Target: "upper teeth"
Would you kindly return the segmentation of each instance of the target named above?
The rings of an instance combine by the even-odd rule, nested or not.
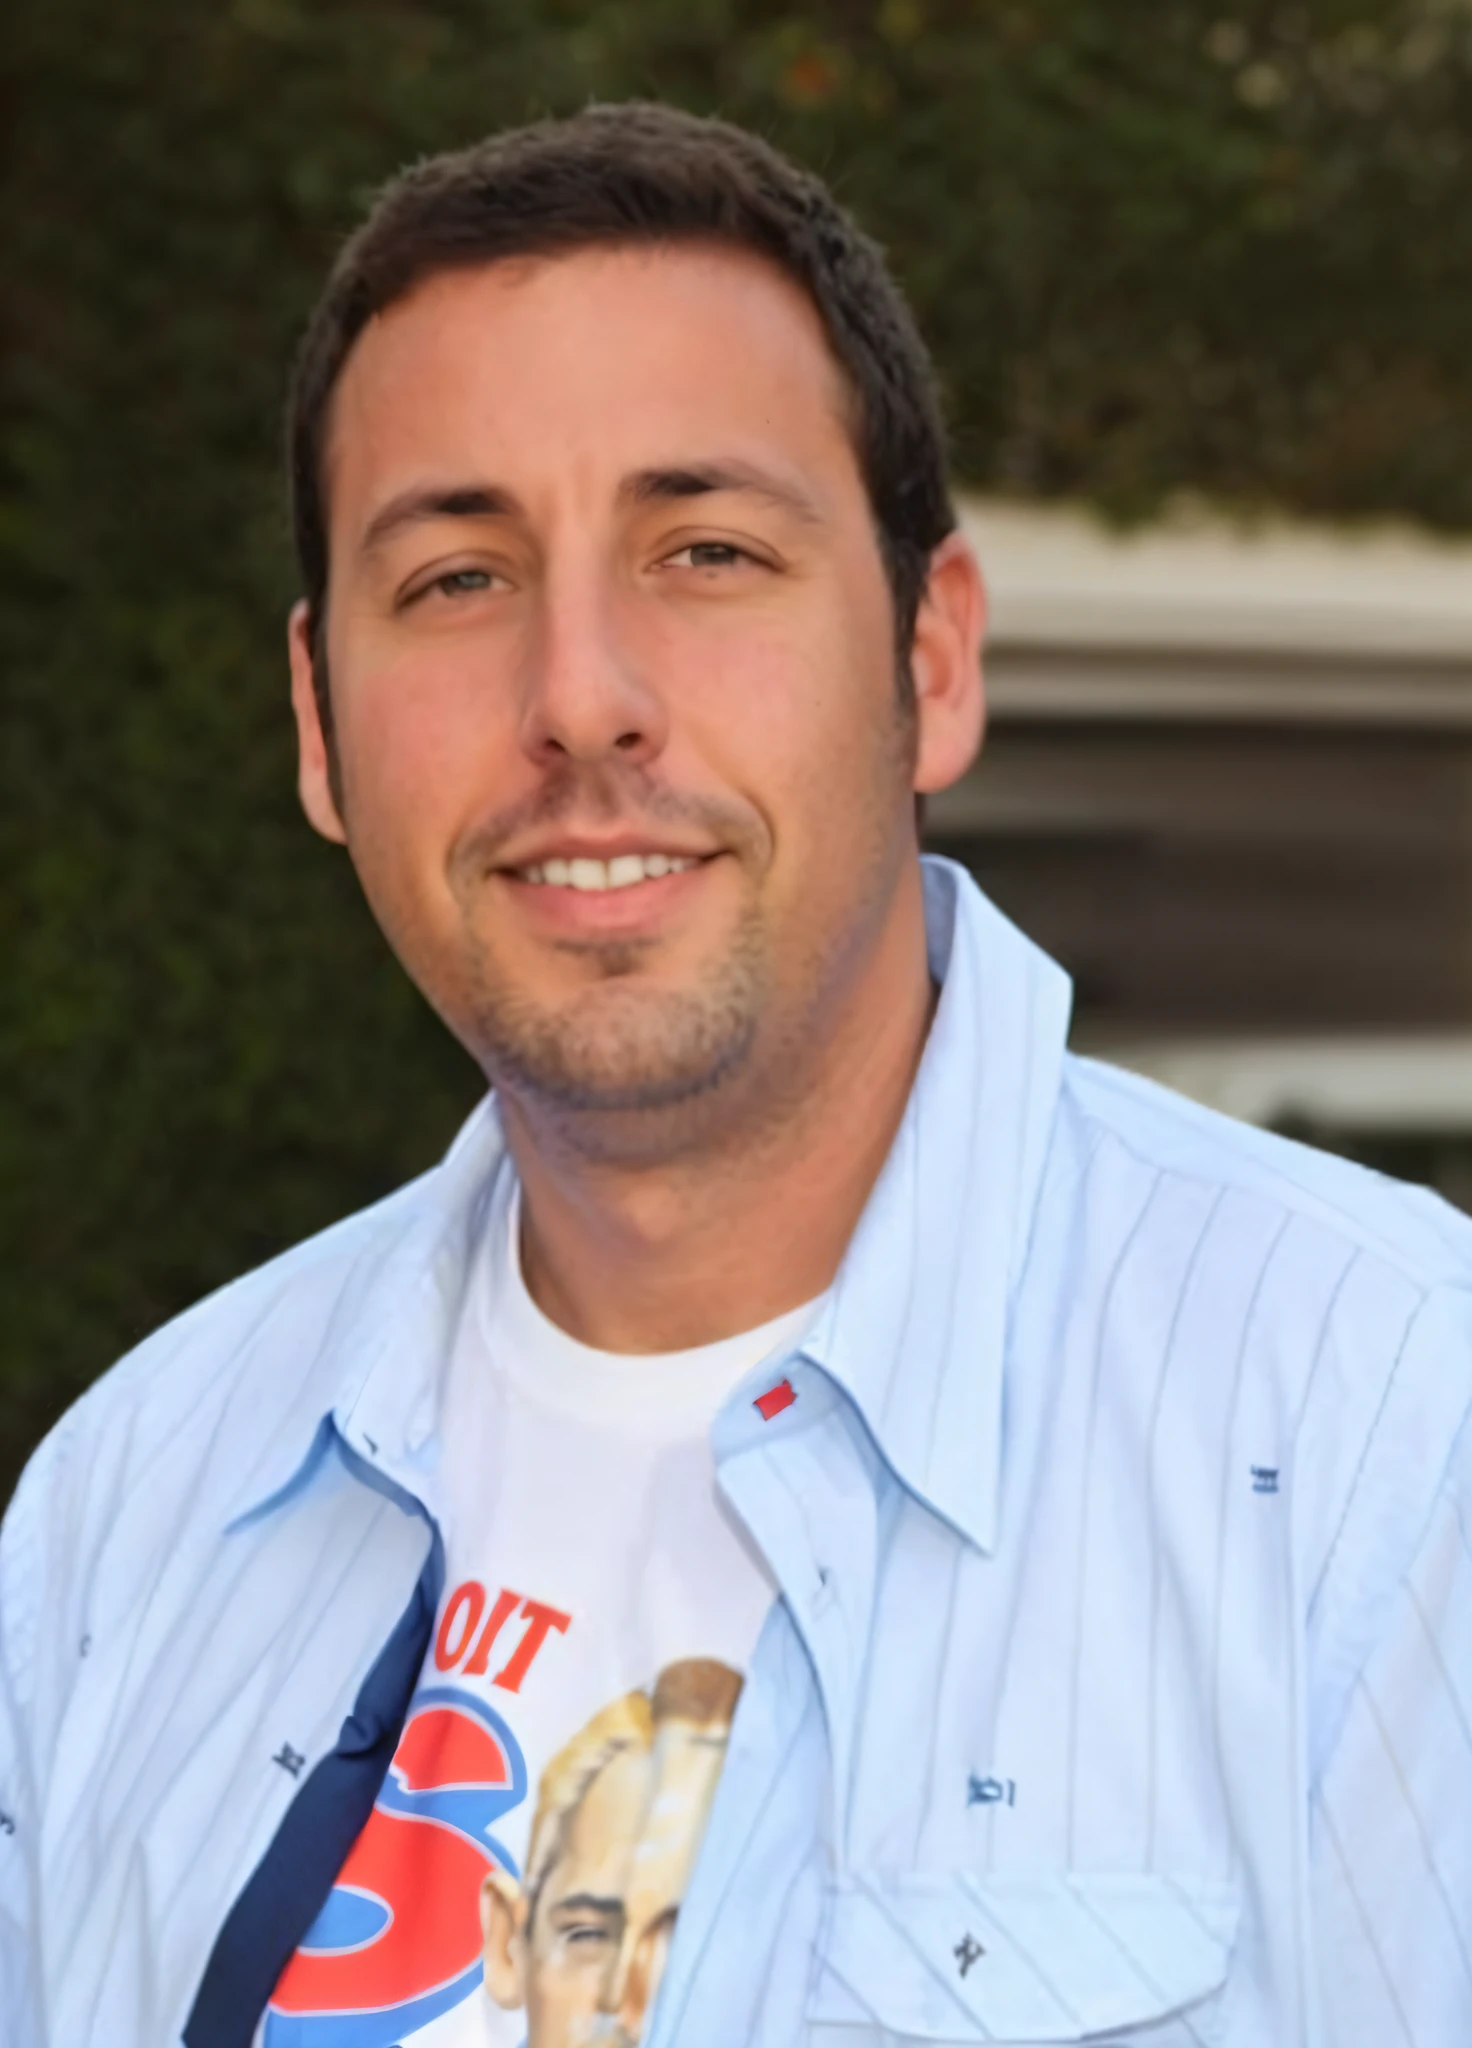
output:
[[[648,879],[656,879],[697,865],[696,859],[652,853],[646,855],[628,854],[605,861],[596,858],[580,857],[569,860],[555,858],[521,868],[518,873],[526,882],[586,890],[600,890],[624,888]]]

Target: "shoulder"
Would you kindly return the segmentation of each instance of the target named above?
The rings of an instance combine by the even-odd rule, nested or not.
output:
[[[383,1200],[336,1223],[223,1286],[168,1321],[101,1375],[58,1423],[53,1458],[129,1434],[135,1456],[155,1433],[178,1429],[189,1415],[219,1408],[243,1374],[252,1376],[258,1398],[269,1404],[275,1391],[273,1368],[289,1351],[297,1384],[310,1380],[329,1325],[358,1274],[376,1271],[424,1211],[434,1178],[432,1173],[404,1186]]]
[[[1063,1115],[1075,1120],[1089,1150],[1118,1147],[1159,1180],[1164,1193],[1207,1188],[1232,1199],[1235,1208],[1274,1216],[1302,1241],[1332,1239],[1383,1276],[1386,1285],[1400,1284],[1413,1294],[1443,1288],[1472,1291],[1472,1221],[1429,1190],[1400,1183],[1360,1165],[1212,1111],[1153,1082],[1097,1060],[1068,1055],[1064,1065]]]
[[[80,1669],[75,1650],[104,1621],[115,1632],[169,1629],[188,1611],[250,1509],[279,1496],[307,1468],[323,1440],[323,1417],[349,1412],[380,1361],[396,1389],[409,1384],[435,1347],[423,1334],[453,1314],[487,1188],[502,1150],[498,1118],[483,1105],[434,1170],[214,1293],[169,1322],[102,1376],[71,1408],[31,1458],[0,1529],[0,1690],[32,1732],[34,1769],[42,1781]]]
[[[101,1376],[70,1408],[31,1457],[5,1516],[0,1555],[0,1622],[13,1648],[36,1589],[45,1584],[54,1599],[62,1582],[84,1584],[101,1569],[126,1578],[147,1574],[172,1544],[194,1541],[229,1518],[230,1504],[299,1441],[304,1450],[322,1417],[338,1401],[360,1345],[342,1341],[384,1304],[418,1240],[422,1266],[443,1223],[446,1163],[212,1293],[162,1326]]]
[[[1149,1082],[1091,1060],[1067,1060],[1055,1144],[1058,1195],[1074,1240],[1103,1237],[1128,1277],[1115,1296],[1139,1372],[1184,1374],[1201,1428],[1234,1431],[1250,1418],[1252,1441],[1272,1443],[1273,1484],[1292,1494],[1296,1581],[1304,1594],[1318,1728],[1331,1727],[1417,1550],[1472,1414],[1472,1221],[1431,1193],[1214,1113]]]

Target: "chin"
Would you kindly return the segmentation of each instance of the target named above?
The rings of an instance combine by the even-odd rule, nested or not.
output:
[[[613,1116],[676,1110],[717,1092],[748,1061],[755,1037],[755,1017],[726,1011],[715,1015],[689,998],[609,1004],[584,997],[572,1016],[498,1018],[496,1028],[478,1033],[485,1069],[508,1091],[575,1114]]]
[[[607,979],[580,991],[555,1007],[540,1008],[524,1000],[486,1001],[479,1006],[473,1043],[490,1078],[512,1094],[566,1114],[605,1119],[676,1113],[717,1094],[750,1061],[767,992],[739,955],[706,987],[689,991],[660,990]]]

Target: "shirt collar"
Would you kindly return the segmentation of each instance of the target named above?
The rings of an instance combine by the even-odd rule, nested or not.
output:
[[[441,1389],[506,1141],[493,1095],[475,1108],[440,1164],[417,1183],[343,1228],[362,1227],[362,1246],[348,1263],[325,1327],[315,1341],[314,1356],[302,1372],[303,1394],[274,1436],[270,1456],[255,1467],[229,1512],[231,1528],[250,1522],[291,1498],[311,1480],[335,1434],[354,1453],[442,1520],[438,1491]]]
[[[828,1305],[804,1351],[849,1393],[886,1461],[907,1488],[984,1551],[995,1547],[997,1525],[1005,1347],[1011,1304],[1026,1254],[1058,1097],[1071,1002],[1068,976],[995,909],[961,867],[928,857],[924,863],[927,946],[940,998],[902,1124],[840,1267]]]
[[[1068,977],[991,905],[961,867],[929,856],[923,861],[927,948],[940,997],[905,1115],[805,1353],[846,1390],[900,1481],[983,1550],[995,1544],[1005,1338],[1011,1297],[1023,1263],[1057,1099],[1071,998]],[[443,1519],[437,1487],[441,1388],[505,1140],[493,1096],[472,1114],[439,1167],[387,1205],[350,1266],[306,1381],[330,1393],[298,1406],[231,1511],[232,1525],[264,1515],[309,1482],[334,1431],[346,1445]]]

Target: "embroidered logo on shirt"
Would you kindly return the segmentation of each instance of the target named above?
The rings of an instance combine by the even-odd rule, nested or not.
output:
[[[953,1951],[958,1963],[958,1973],[963,1979],[967,1974],[971,1966],[985,1954],[984,1948],[968,1930]]]
[[[306,1761],[304,1754],[298,1752],[288,1743],[284,1742],[279,1752],[274,1755],[271,1760],[282,1767],[294,1778],[299,1776]]]
[[[1249,1468],[1254,1492],[1261,1494],[1277,1494],[1279,1486],[1279,1468],[1270,1468],[1263,1466],[1254,1465]]]
[[[785,1378],[755,1399],[754,1404],[764,1421],[769,1421],[795,1403],[796,1395],[789,1380]]]
[[[1012,1779],[1002,1780],[994,1776],[982,1776],[974,1772],[969,1775],[967,1786],[967,1806],[1003,1804],[1015,1805],[1016,1784]]]

